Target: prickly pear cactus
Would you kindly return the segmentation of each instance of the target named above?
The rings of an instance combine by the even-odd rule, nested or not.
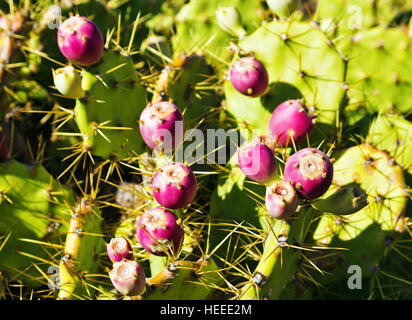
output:
[[[237,0],[71,1],[0,1],[0,299],[115,300],[160,300],[355,299],[411,299],[409,264],[412,260],[410,195],[412,179],[411,146],[411,1],[276,0],[258,1]],[[183,118],[183,141],[168,153],[149,143],[163,125],[170,131]],[[353,268],[361,272],[362,290],[349,290],[348,277]],[[142,112],[159,103],[174,107]],[[173,109],[174,117],[165,115]]]

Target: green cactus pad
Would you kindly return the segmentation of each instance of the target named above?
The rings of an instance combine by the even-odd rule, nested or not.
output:
[[[90,73],[86,73],[87,79],[84,89],[88,89],[88,97],[77,102],[75,109],[76,121],[82,134],[86,136],[85,141],[91,145],[93,154],[106,158],[113,156],[121,160],[133,151],[140,154],[143,150],[143,143],[138,126],[138,120],[141,112],[146,105],[146,93],[144,88],[140,85],[138,77],[131,59],[126,57],[115,51],[110,51],[103,56],[103,62],[96,67],[90,70]],[[99,130],[106,136],[104,137],[93,128],[100,123],[107,127],[112,127],[105,129],[104,127]],[[95,76],[100,74],[105,84],[104,84]],[[106,73],[114,68],[118,68],[115,71]]]
[[[412,126],[411,122],[397,115],[381,115],[374,120],[370,128],[367,138],[367,142],[382,150],[387,151],[395,160],[399,164],[410,174],[412,174]]]
[[[227,111],[234,116],[240,128],[245,127],[265,136],[272,112],[280,103],[288,99],[304,98],[307,105],[314,107],[318,116],[318,120],[314,135],[325,137],[327,132],[336,126],[336,121],[339,116],[339,106],[344,94],[344,76],[345,64],[342,58],[323,33],[308,23],[288,21],[275,21],[262,26],[252,34],[239,42],[239,46],[243,50],[254,54],[265,66],[269,74],[269,88],[266,94],[259,98],[251,98],[238,93],[229,81],[225,82],[224,86],[227,103]]]
[[[370,204],[361,210],[351,215],[339,216],[328,214],[323,215],[313,234],[313,238],[318,245],[326,245],[332,247],[349,249],[341,252],[339,256],[342,260],[342,264],[337,265],[330,261],[332,267],[336,267],[332,278],[323,278],[327,281],[348,275],[346,268],[350,265],[359,265],[362,269],[363,275],[367,276],[372,274],[374,268],[383,256],[387,245],[387,238],[397,238],[395,229],[398,219],[403,217],[407,201],[407,196],[405,189],[404,173],[402,169],[388,154],[369,145],[364,144],[347,149],[334,165],[334,177],[333,184],[340,186],[353,182],[358,183],[361,189],[368,194],[367,200]]]
[[[254,30],[261,21],[260,14],[262,11],[259,1],[236,0],[194,0],[182,7],[176,18],[177,22],[177,28],[176,35],[173,39],[173,45],[175,53],[179,53],[183,50],[189,52],[196,48],[198,53],[203,49],[206,49],[215,55],[224,58],[229,56],[228,48],[232,36],[221,29],[218,25],[215,12],[219,6],[226,7],[234,5],[242,13],[248,13],[242,15],[243,24],[247,30]],[[215,58],[208,56],[209,62],[218,63]]]
[[[7,278],[15,280],[22,280],[33,286],[39,286],[47,282],[38,270],[34,267],[33,262],[46,274],[48,266],[54,264],[51,255],[55,253],[47,250],[51,248],[34,242],[39,241],[60,244],[61,234],[67,231],[66,222],[69,212],[68,206],[74,202],[72,194],[60,186],[40,164],[30,167],[15,161],[9,161],[1,164],[0,169],[0,189],[2,195],[0,202],[0,233],[3,238],[2,243],[10,233],[10,235],[3,248],[0,252],[0,269]],[[37,261],[27,255],[38,257]],[[45,262],[41,259],[50,261],[49,265]]]
[[[410,40],[406,34],[399,29],[376,27],[375,28],[364,30],[350,36],[343,37],[337,44],[343,54],[349,58],[347,77],[347,82],[349,86],[348,94],[350,99],[346,112],[356,114],[359,106],[364,106],[371,112],[378,110],[382,113],[392,109],[402,113],[409,113],[412,102],[412,97],[408,94],[412,89],[412,81],[410,75],[412,68],[412,50],[409,44]]]
[[[87,198],[83,198],[78,205],[72,215],[63,254],[60,263],[60,288],[58,296],[59,300],[78,299],[93,298],[94,288],[87,285],[88,280],[86,278],[88,274],[95,274],[99,271],[98,256],[106,250],[103,239],[101,228],[101,218],[97,209],[92,206],[91,200]]]
[[[203,56],[194,54],[184,57],[183,65],[176,67],[170,65],[163,69],[158,82],[155,100],[162,92],[166,93],[173,103],[176,104],[183,113],[186,127],[194,127],[201,118],[208,114],[211,108],[218,106],[220,99],[213,88],[216,84],[216,80],[213,75],[214,70],[206,61]]]
[[[309,206],[300,209],[295,218],[287,221],[281,220],[276,220],[268,232],[264,247],[263,253],[258,265],[254,272],[254,277],[251,282],[244,286],[240,299],[245,300],[268,299],[277,299],[298,269],[298,263],[300,259],[300,252],[298,248],[304,241],[315,213],[315,210]]]
[[[202,300],[209,299],[215,288],[223,280],[218,273],[218,268],[212,258],[203,263],[200,261],[196,263],[188,263],[193,265],[193,267],[186,266],[178,269],[174,278],[168,280],[160,286],[149,292],[145,299],[150,300]]]

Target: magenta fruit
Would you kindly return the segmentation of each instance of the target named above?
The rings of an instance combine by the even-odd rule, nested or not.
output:
[[[191,169],[182,163],[178,162],[173,162],[164,166],[158,171],[155,174],[152,181],[152,188],[154,197],[159,204],[170,209],[178,209],[188,206],[194,199],[197,192],[197,180]]]
[[[266,90],[268,86],[268,75],[267,71],[265,67],[260,61],[253,57],[250,56],[241,58],[234,62],[234,63],[230,70],[230,79],[232,84],[237,91],[245,95],[253,97],[258,97],[262,95]]]
[[[286,182],[278,181],[266,189],[266,196],[265,200],[266,206],[268,213],[272,218],[279,219],[283,220],[289,218],[296,210],[298,204],[297,201],[297,195],[295,190],[291,184]]]
[[[172,103],[165,101],[160,101],[148,105],[141,113],[139,123],[140,131],[144,141],[151,149],[160,148],[167,152],[176,148],[183,139],[183,117],[181,112],[177,106]]]
[[[315,117],[313,114],[305,105],[301,100],[289,100],[279,105],[273,112],[269,124],[269,133],[272,138],[275,139],[277,145],[283,147],[292,145],[292,138],[296,146],[305,141],[306,137],[311,135],[315,127]]]
[[[272,151],[264,142],[261,137],[256,137],[250,142],[245,144],[239,148],[238,153],[238,160],[239,166],[243,173],[250,179],[263,184],[268,184],[275,175],[277,167],[276,162],[274,155]]]
[[[125,259],[120,261],[113,264],[113,269],[109,272],[109,276],[111,280],[114,287],[122,294],[128,296],[135,296],[139,295],[143,293],[145,289],[146,276],[144,270],[137,262]]]
[[[305,148],[292,155],[286,162],[284,173],[284,180],[292,184],[295,188],[299,197],[309,200],[317,198],[324,194],[330,186],[333,178],[333,165],[329,158],[322,152],[314,148]]]
[[[176,216],[170,211],[164,208],[159,207],[146,210],[138,220],[137,235],[138,240],[145,250],[146,250],[152,254],[159,256],[164,256],[171,253],[178,253],[184,238],[184,230],[178,225]]]
[[[110,243],[107,244],[107,252],[109,257],[112,262],[118,262],[124,259],[132,260],[133,259],[133,255],[132,248],[129,242],[126,238],[122,237],[117,237],[111,239]]]
[[[102,34],[98,27],[88,18],[79,16],[73,16],[64,21],[59,27],[57,38],[59,48],[62,54],[70,61],[86,66],[92,65],[98,62],[102,55],[104,47],[104,42]]]

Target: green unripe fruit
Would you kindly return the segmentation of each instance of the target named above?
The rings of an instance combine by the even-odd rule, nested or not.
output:
[[[328,192],[318,200],[313,202],[312,205],[315,209],[321,211],[341,215],[353,214],[353,213],[357,212],[366,206],[368,203],[366,199],[368,195],[361,189],[359,185],[355,183],[352,183],[344,186],[332,186]]]
[[[60,93],[66,97],[76,99],[80,99],[84,97],[85,93],[81,85],[81,78],[78,72],[71,66],[66,67],[57,69],[58,70],[52,70],[53,74],[54,82],[55,86]]]
[[[274,13],[281,18],[289,17],[295,10],[297,10],[300,4],[300,0],[267,0],[267,3],[269,7],[272,11]]]
[[[229,7],[219,7],[215,12],[218,24],[221,29],[232,35],[240,38],[246,35],[246,32],[242,26],[240,13],[234,5]]]

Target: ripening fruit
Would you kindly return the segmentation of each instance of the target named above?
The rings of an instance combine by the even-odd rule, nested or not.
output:
[[[63,68],[59,68],[56,70],[52,70],[54,82],[56,89],[63,95],[69,98],[76,99],[80,99],[84,97],[85,93],[82,87],[82,80],[78,72],[71,66],[68,66]]]
[[[97,63],[101,58],[104,47],[104,42],[102,34],[99,28],[88,18],[76,15],[69,18],[62,23],[59,27],[57,37],[58,45],[61,52],[67,59],[81,65],[88,66]]]
[[[143,139],[148,146],[152,149],[159,148],[166,152],[173,150],[183,141],[183,115],[177,106],[170,102],[164,101],[160,101],[148,105],[141,113],[139,123],[140,131]]]
[[[180,250],[184,237],[184,231],[177,222],[176,216],[170,211],[164,208],[159,207],[146,210],[141,216],[138,221],[137,232],[137,237],[139,242],[143,247],[146,250],[152,254],[159,256],[165,256],[167,253],[172,254],[176,253]]]
[[[122,294],[128,296],[135,296],[139,295],[143,293],[145,289],[146,277],[144,270],[137,262],[125,259],[120,261],[113,264],[113,269],[109,272],[109,276],[111,280],[114,287]]]
[[[132,260],[133,258],[133,253],[132,248],[129,242],[126,238],[122,237],[116,237],[111,239],[111,240],[107,245],[107,252],[109,257],[112,262],[118,262],[124,259]]]
[[[250,142],[245,144],[239,148],[238,153],[238,161],[239,167],[246,176],[250,179],[263,184],[267,184],[275,176],[277,169],[276,161],[274,155],[272,151],[264,142],[260,137],[256,137]]]
[[[168,164],[167,164],[157,171],[154,176],[152,182],[152,189],[154,197],[159,204],[170,209],[178,209],[188,206],[194,199],[197,192],[197,181],[195,175],[189,167],[179,162],[173,162]]]
[[[252,56],[248,56],[239,59],[234,62],[230,70],[230,80],[235,89],[239,92],[245,95],[252,97],[258,97],[262,95],[266,90],[268,86],[268,74],[266,69],[264,65],[258,60]]]
[[[284,176],[284,180],[292,184],[295,188],[299,197],[309,200],[317,198],[324,194],[330,186],[333,178],[333,166],[331,161],[324,153],[317,149],[313,148],[305,148],[292,155],[287,161],[285,165]]]
[[[268,213],[272,218],[279,219],[283,220],[288,218],[296,211],[298,203],[297,202],[297,195],[295,190],[289,182],[278,181],[266,189],[266,193],[265,202]]]
[[[277,146],[285,147],[293,145],[292,138],[296,146],[305,141],[307,136],[309,137],[312,133],[315,127],[315,116],[312,114],[301,100],[288,100],[279,105],[273,112],[269,124],[268,130],[270,135],[276,142]]]

